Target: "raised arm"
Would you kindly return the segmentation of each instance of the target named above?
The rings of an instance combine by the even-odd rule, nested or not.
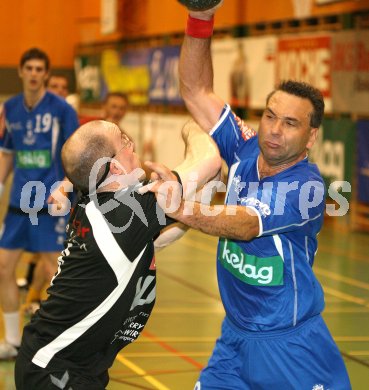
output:
[[[218,6],[206,11],[199,12],[189,11],[189,17],[186,32],[182,46],[179,64],[179,73],[181,94],[189,111],[194,119],[205,131],[209,132],[219,119],[222,109],[224,105],[224,101],[213,92],[213,70],[211,54],[211,41],[212,27],[215,11]]]
[[[193,121],[188,121],[182,129],[182,137],[186,145],[185,154],[185,160],[174,169],[180,175],[183,187],[183,194],[186,198],[195,200],[199,195],[204,184],[213,179],[220,180],[221,159],[217,147],[210,137],[202,131],[200,127]],[[154,242],[156,250],[160,250],[182,237],[189,228],[181,224],[175,224],[167,227]],[[152,168],[158,164],[148,163],[147,165]],[[210,196],[208,200],[210,203]]]
[[[174,169],[180,175],[183,187],[183,193],[189,197],[195,194],[195,192],[199,191],[204,184],[213,179],[219,174],[222,164],[218,148],[215,143],[208,134],[205,134],[199,126],[192,120],[185,124],[182,130],[182,137],[185,143],[185,157],[183,162]],[[196,186],[193,185],[194,178],[196,178]]]

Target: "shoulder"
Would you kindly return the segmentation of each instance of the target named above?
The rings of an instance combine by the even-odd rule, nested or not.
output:
[[[59,112],[75,112],[73,108],[62,98],[48,91],[47,91],[45,96],[45,100],[49,106],[55,107]]]
[[[5,108],[8,109],[17,105],[23,103],[23,94],[19,94],[17,95],[12,97],[5,101],[4,104]]]

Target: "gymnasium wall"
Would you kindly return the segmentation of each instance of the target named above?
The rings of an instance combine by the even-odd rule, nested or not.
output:
[[[39,46],[43,48],[49,53],[55,67],[67,67],[72,68],[75,48],[80,44],[114,41],[121,38],[179,33],[183,31],[186,15],[185,9],[174,0],[117,0],[118,25],[116,33],[105,35],[100,33],[101,0],[1,0],[0,5],[0,34],[1,40],[0,67],[13,67],[17,65],[21,53],[30,46]],[[323,15],[354,13],[369,8],[368,0],[335,1],[325,0],[277,0],[262,2],[251,0],[226,0],[221,12],[216,17],[216,27],[221,28],[239,25]],[[323,1],[328,3],[324,5],[317,5]]]

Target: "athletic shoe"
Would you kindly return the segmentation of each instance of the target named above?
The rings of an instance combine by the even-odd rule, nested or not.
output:
[[[0,344],[0,361],[14,360],[17,356],[19,347],[14,346],[11,344],[5,341],[1,341]]]

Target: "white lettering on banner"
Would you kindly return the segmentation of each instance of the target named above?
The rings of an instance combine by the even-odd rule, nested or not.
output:
[[[284,80],[293,79],[303,81],[313,85],[324,92],[329,93],[329,75],[330,71],[329,66],[330,53],[328,48],[319,48],[314,50],[285,51],[278,54],[278,80]]]
[[[168,59],[165,65],[165,76],[167,84],[166,91],[166,96],[168,100],[175,100],[179,99],[180,95],[179,88],[179,83],[178,68],[179,58],[177,57],[173,57]]]
[[[100,88],[100,77],[99,68],[96,66],[88,65],[78,70],[77,76],[78,82],[81,90],[91,90],[93,94],[93,97],[97,98],[99,96]]]
[[[344,168],[345,156],[345,147],[343,142],[341,141],[324,140],[324,129],[325,128],[321,127],[318,132],[318,137],[316,142],[314,146],[309,153],[309,157],[317,164],[322,175],[326,177],[332,178],[332,181],[344,181],[345,166]]]
[[[230,251],[227,247],[227,241],[224,246],[222,256],[234,269],[238,269],[239,273],[244,275],[249,278],[255,279],[258,283],[263,284],[269,284],[273,279],[273,267],[262,267],[257,270],[256,266],[246,263],[246,259],[242,253],[240,253],[241,257],[240,257],[235,253]]]
[[[176,100],[180,99],[179,85],[178,68],[179,56],[170,56],[166,57],[164,51],[158,49],[153,52],[151,66],[151,79],[153,84],[149,93],[151,99],[159,99]]]

